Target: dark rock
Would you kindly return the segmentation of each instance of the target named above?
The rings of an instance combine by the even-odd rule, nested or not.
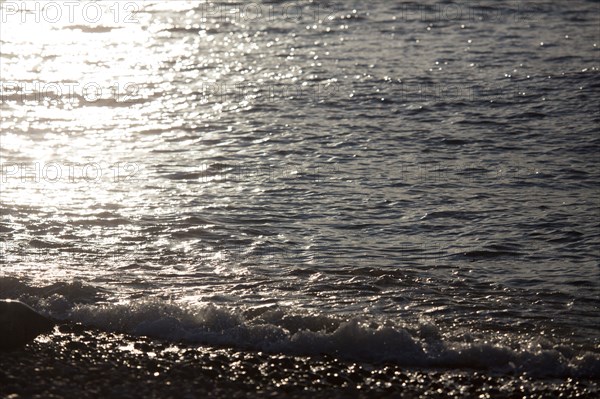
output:
[[[17,349],[27,344],[41,334],[51,332],[54,326],[54,322],[38,313],[28,306],[18,301],[10,300],[0,300],[0,350],[4,351]]]

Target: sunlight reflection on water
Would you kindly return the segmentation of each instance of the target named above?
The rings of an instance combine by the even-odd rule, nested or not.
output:
[[[302,3],[306,14],[296,19],[270,13],[248,19],[206,13],[199,2],[132,2],[140,11],[135,14],[110,2],[99,2],[101,19],[92,24],[77,11],[73,20],[34,22],[36,9],[12,15],[0,26],[2,91],[1,118],[3,273],[45,283],[75,279],[110,288],[114,299],[145,294],[201,302],[220,301],[231,306],[277,304],[324,313],[359,314],[378,320],[405,320],[425,314],[452,325],[457,317],[484,330],[490,321],[472,311],[480,305],[487,312],[510,308],[494,322],[504,326],[533,317],[521,304],[540,300],[540,329],[581,319],[589,332],[597,319],[599,224],[590,216],[598,213],[597,115],[598,81],[597,16],[588,13],[584,2],[571,5],[569,13],[554,5],[525,21],[521,19],[422,21],[422,9],[399,8],[379,0],[363,6],[335,3],[337,12],[314,18],[315,4]],[[551,301],[572,313],[557,317]],[[279,4],[261,3],[266,11]]]

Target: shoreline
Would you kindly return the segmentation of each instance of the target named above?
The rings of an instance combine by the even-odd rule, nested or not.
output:
[[[568,397],[592,398],[598,395],[598,381],[569,379],[533,379],[525,375],[500,375],[471,370],[412,369],[391,364],[371,364],[342,361],[329,356],[295,356],[173,343],[154,339],[107,332],[68,323],[58,326],[54,333],[41,337],[21,350],[0,353],[0,396],[13,398],[88,397],[225,398],[280,397],[303,398],[377,398],[392,397],[417,398],[426,395],[430,397],[477,397],[504,398],[526,395],[533,398]]]

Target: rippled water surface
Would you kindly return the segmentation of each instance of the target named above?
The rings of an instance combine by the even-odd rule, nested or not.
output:
[[[433,346],[495,345],[513,353],[511,360],[534,363],[540,351],[552,349],[555,363],[598,370],[600,270],[599,266],[600,220],[598,151],[600,144],[599,2],[589,1],[553,2],[414,3],[377,0],[366,2],[301,2],[215,3],[164,1],[137,2],[138,14],[114,14],[106,3],[98,23],[76,19],[34,23],[35,9],[17,13],[1,26],[1,264],[0,293],[37,304],[53,315],[140,333],[294,352],[353,352],[356,342],[375,345],[352,356],[415,361],[425,351],[440,364],[452,363],[452,352],[433,357]],[[488,353],[471,346],[471,357]]]

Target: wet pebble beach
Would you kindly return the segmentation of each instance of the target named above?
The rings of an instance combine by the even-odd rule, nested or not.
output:
[[[78,324],[62,324],[50,335],[41,337],[23,349],[5,353],[0,358],[0,396],[8,398],[97,398],[101,397],[122,398],[242,398],[265,397],[314,398],[380,398],[387,397],[410,398],[521,398],[595,398],[598,394],[598,381],[566,378],[545,380],[533,379],[525,375],[502,375],[469,370],[425,370],[405,368],[390,364],[372,364],[343,361],[331,356],[302,357],[258,352],[246,352],[223,348],[199,347],[88,329]]]

